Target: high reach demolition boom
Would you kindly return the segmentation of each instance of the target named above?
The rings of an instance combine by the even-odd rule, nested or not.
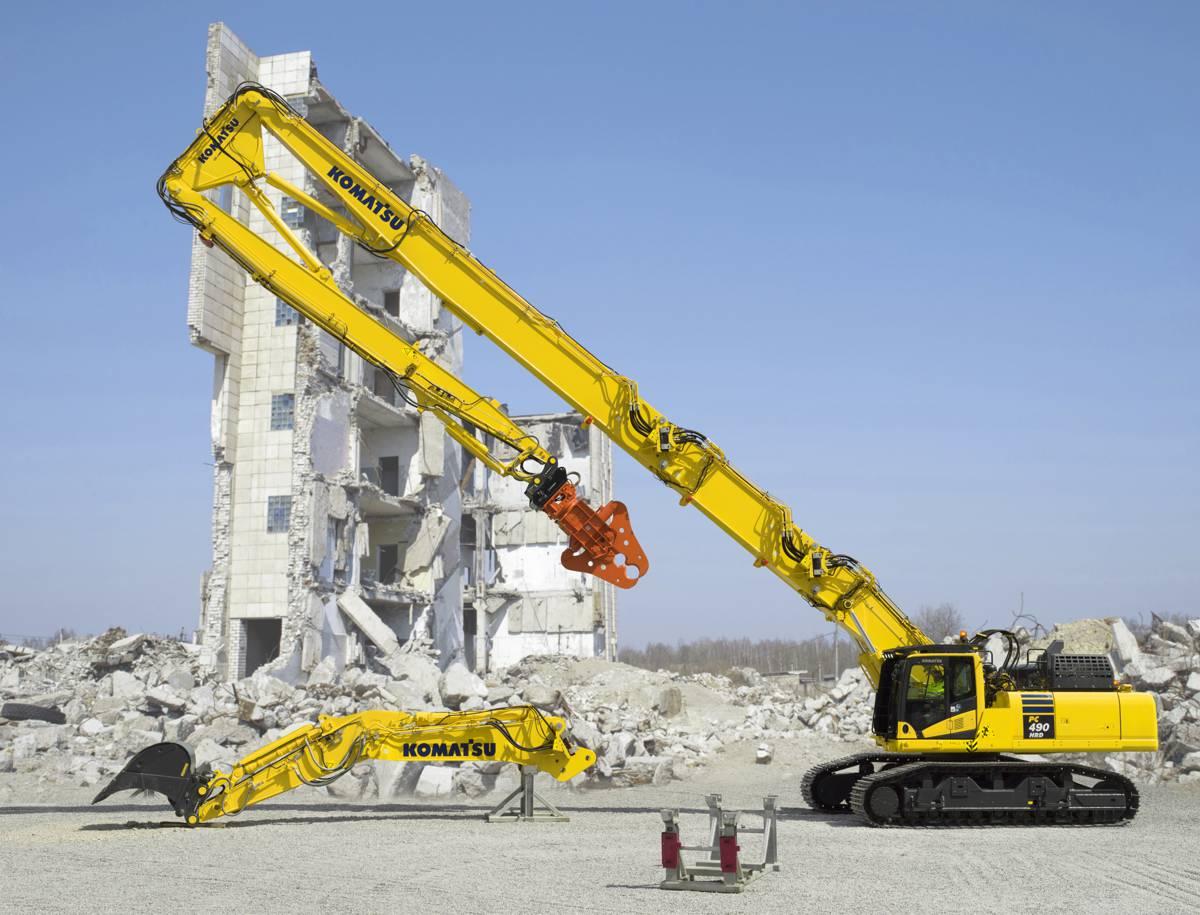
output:
[[[928,639],[885,594],[872,574],[853,558],[824,549],[794,523],[789,509],[737,471],[718,446],[700,433],[676,424],[642,398],[634,381],[609,367],[512,289],[433,222],[324,137],[278,95],[260,86],[246,83],[205,122],[200,134],[159,180],[159,194],[173,214],[194,225],[205,243],[223,248],[259,282],[366,359],[386,369],[424,408],[435,412],[458,442],[494,470],[526,481],[530,502],[552,515],[572,538],[563,563],[628,588],[649,566],[632,533],[623,506],[595,511],[579,502],[563,468],[505,415],[496,401],[483,397],[361,310],[339,290],[329,270],[281,219],[263,188],[267,184],[308,208],[373,254],[395,260],[418,278],[470,328],[493,341],[675,492],[681,505],[696,507],[804,599],[849,632],[859,648],[859,662],[876,684],[885,650],[930,643]],[[238,188],[279,234],[291,252],[278,248],[217,206],[206,194],[226,184]],[[266,170],[263,134],[271,134],[305,166],[319,188],[315,196]],[[458,421],[465,420],[513,446],[518,458],[502,464]]]

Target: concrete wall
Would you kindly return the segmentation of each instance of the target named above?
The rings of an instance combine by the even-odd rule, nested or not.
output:
[[[476,466],[473,470],[465,508],[474,529],[465,593],[469,613],[474,610],[477,630],[473,658],[478,671],[508,666],[531,654],[562,654],[580,657],[616,657],[616,588],[592,577],[564,569],[559,560],[568,540],[546,514],[531,509],[523,493],[524,485]],[[597,508],[612,498],[612,444],[593,428],[581,428],[582,417],[573,413],[513,417],[518,424],[536,436],[570,473],[578,474],[578,490]],[[501,457],[510,457],[502,445],[495,450]]]

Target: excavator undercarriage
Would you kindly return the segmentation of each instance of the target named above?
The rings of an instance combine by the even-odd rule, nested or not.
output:
[[[871,826],[955,826],[962,825],[1117,824],[1131,820],[1137,813],[1140,798],[1132,780],[1110,771],[1072,763],[1026,760],[1003,754],[977,754],[921,755],[871,752],[849,756],[814,767],[803,778],[802,791],[805,802],[816,811],[851,814]]]

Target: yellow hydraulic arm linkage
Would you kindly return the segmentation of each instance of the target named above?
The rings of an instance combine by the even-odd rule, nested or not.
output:
[[[535,767],[561,781],[568,781],[595,762],[594,752],[568,743],[565,722],[527,706],[468,712],[419,712],[366,711],[342,717],[322,717],[317,723],[294,730],[237,762],[230,772],[196,770],[190,750],[178,743],[159,743],[136,754],[122,772],[93,799],[94,804],[121,790],[146,790],[165,794],[177,814],[190,826],[239,813],[247,807],[303,785],[326,786],[365,760],[432,762],[500,761]]]
[[[567,480],[561,468],[526,438],[492,401],[477,394],[390,332],[338,291],[327,267],[305,247],[279,216],[263,188],[268,184],[320,216],[375,255],[398,261],[442,300],[469,327],[493,341],[587,418],[680,496],[680,504],[695,506],[752,554],[756,565],[771,570],[824,615],[844,627],[859,646],[859,661],[875,683],[885,650],[930,641],[885,594],[867,569],[852,558],[824,549],[794,523],[789,510],[737,471],[718,447],[701,433],[674,424],[641,397],[634,381],[610,368],[529,303],[427,216],[412,207],[288,106],[286,100],[261,86],[244,84],[207,121],[188,149],[161,176],[158,192],[172,212],[198,229],[202,240],[220,246],[251,273],[254,278],[364,357],[394,373],[423,406],[435,411],[465,448],[499,471],[530,481],[527,492],[535,506],[549,505],[551,514]],[[599,527],[607,540],[576,544],[564,554],[564,565],[573,557],[581,571],[597,572],[598,556],[626,563],[609,579],[626,586],[647,570],[625,517],[586,518],[576,526],[593,530]],[[290,249],[290,255],[256,234],[215,204],[206,194],[223,185],[235,185],[262,213]],[[315,195],[266,170],[263,134],[271,134],[308,169],[316,189]],[[523,444],[522,458],[503,468],[455,420],[466,419],[503,440]],[[518,477],[526,457],[540,463],[537,473]]]

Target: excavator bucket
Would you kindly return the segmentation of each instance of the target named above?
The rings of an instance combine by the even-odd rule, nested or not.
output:
[[[178,816],[184,817],[189,823],[193,823],[200,797],[197,789],[205,782],[203,778],[196,776],[193,758],[189,749],[181,744],[164,742],[150,746],[136,754],[125,767],[91,802],[95,804],[122,790],[152,791],[165,795]]]

